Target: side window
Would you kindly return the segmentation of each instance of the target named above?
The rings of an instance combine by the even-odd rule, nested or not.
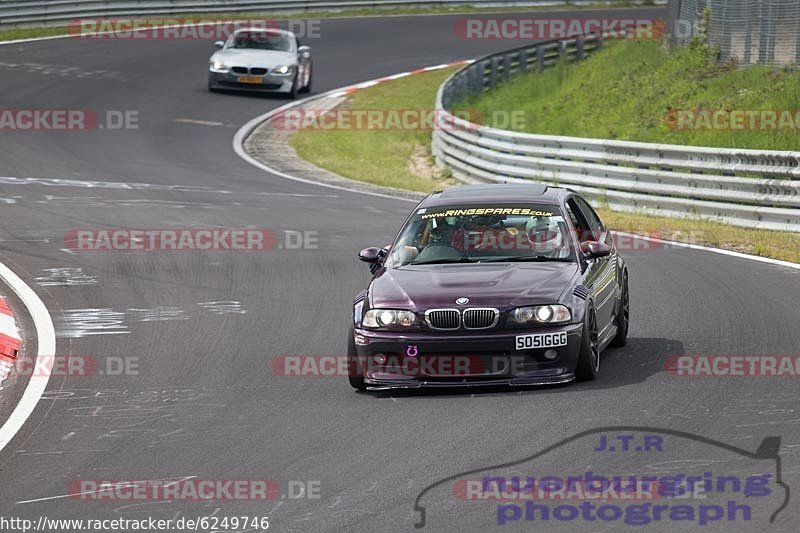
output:
[[[574,197],[573,200],[583,215],[589,227],[594,238],[593,240],[599,240],[602,236],[604,229],[603,225],[595,211],[591,207],[585,200],[579,197]]]
[[[576,199],[573,197],[567,201],[567,212],[578,234],[578,239],[580,243],[588,240],[595,240],[592,228],[579,208],[576,203]]]

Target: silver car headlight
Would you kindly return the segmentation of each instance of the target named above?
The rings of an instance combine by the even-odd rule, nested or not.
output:
[[[414,327],[417,323],[416,315],[413,312],[405,310],[379,309],[370,309],[364,315],[362,321],[362,326],[366,328],[379,328],[392,326],[407,327]]]
[[[284,66],[279,66],[272,69],[272,73],[274,74],[283,75],[287,75],[291,73],[293,69],[293,66],[287,65],[282,65]]]
[[[519,324],[559,324],[571,321],[571,312],[565,305],[545,305],[543,306],[523,307],[513,310],[510,316],[513,321]]]
[[[229,67],[222,62],[218,61],[213,61],[215,62],[210,63],[210,70],[214,72],[221,73],[228,73],[229,71]]]

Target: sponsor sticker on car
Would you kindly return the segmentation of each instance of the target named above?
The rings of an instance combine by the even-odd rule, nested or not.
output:
[[[565,346],[567,345],[567,332],[559,332],[555,333],[537,334],[516,336],[516,350],[524,350],[542,348],[551,348]]]

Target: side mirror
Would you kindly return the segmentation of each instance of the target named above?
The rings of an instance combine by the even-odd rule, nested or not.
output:
[[[592,241],[581,243],[581,248],[586,259],[595,259],[609,256],[613,250],[607,243]]]
[[[305,59],[310,59],[311,57],[311,49],[308,45],[303,45],[298,48],[298,56]]]
[[[368,263],[380,263],[385,255],[385,251],[383,249],[375,247],[371,247],[361,250],[358,255],[358,256],[361,261]]]
[[[220,49],[224,48],[225,44],[223,41],[217,41],[215,42],[214,43],[214,47]]]
[[[385,248],[370,247],[359,252],[359,260],[369,263],[369,270],[374,275],[381,267],[388,253]]]

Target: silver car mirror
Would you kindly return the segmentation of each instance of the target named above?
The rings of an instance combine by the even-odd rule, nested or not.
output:
[[[298,55],[303,58],[307,59],[311,58],[311,49],[309,46],[303,45],[298,48]]]
[[[214,46],[219,49],[221,49],[224,47],[225,43],[222,41],[216,41],[215,43],[214,41]]]

